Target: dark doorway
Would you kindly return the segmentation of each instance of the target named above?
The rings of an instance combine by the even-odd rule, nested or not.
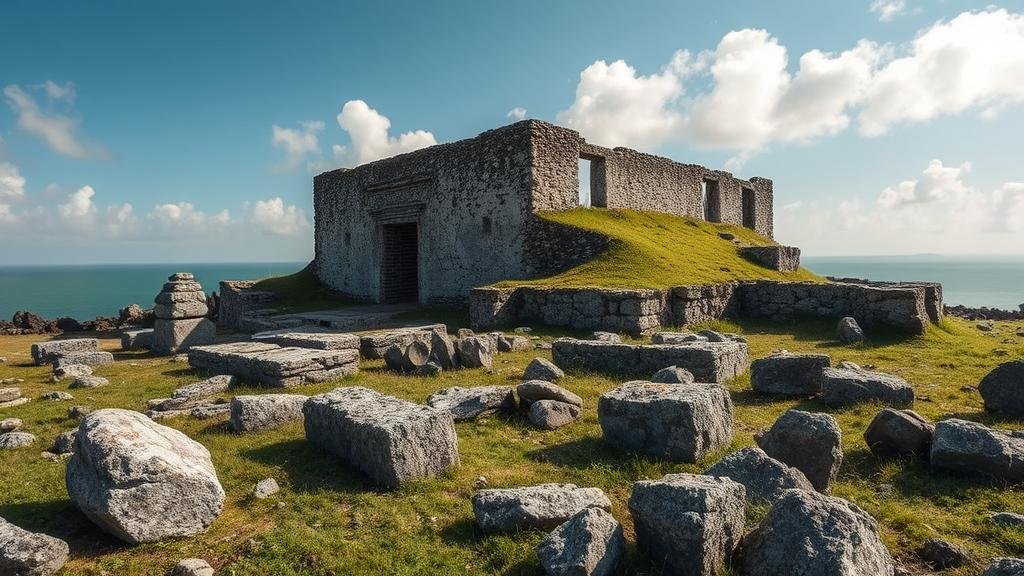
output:
[[[418,301],[418,228],[416,223],[383,225],[383,243],[381,273],[383,301],[387,303]]]
[[[752,189],[744,188],[742,190],[742,214],[743,226],[750,229],[756,229],[755,214],[756,198],[755,193]]]
[[[718,182],[713,180],[704,180],[702,183],[701,197],[702,195],[703,216],[704,220],[710,222],[721,222],[721,197]]]

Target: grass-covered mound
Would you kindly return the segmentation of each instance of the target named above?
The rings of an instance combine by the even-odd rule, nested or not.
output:
[[[252,289],[273,292],[277,294],[278,300],[274,307],[283,312],[298,312],[334,308],[352,303],[351,301],[331,291],[320,283],[316,276],[312,262],[301,270],[290,275],[266,278],[257,282]]]
[[[484,536],[474,526],[470,502],[476,477],[485,476],[493,488],[563,481],[605,490],[630,542],[636,541],[626,504],[632,481],[678,472],[702,472],[724,454],[715,454],[695,465],[669,463],[605,448],[596,412],[598,396],[622,381],[597,374],[571,374],[559,382],[585,399],[582,419],[556,431],[536,430],[520,415],[492,416],[457,424],[461,465],[441,478],[414,482],[395,492],[381,491],[337,458],[307,443],[300,422],[273,431],[240,435],[228,431],[225,417],[211,420],[180,419],[164,421],[208,447],[227,496],[224,511],[205,535],[131,547],[102,534],[70,504],[64,485],[65,464],[40,457],[58,434],[77,425],[66,413],[71,404],[144,410],[148,398],[167,397],[175,387],[198,380],[185,364],[140,353],[118,353],[115,339],[102,342],[116,353],[117,363],[96,369],[112,383],[102,388],[70,391],[77,397],[71,402],[40,400],[41,393],[68,387],[50,382],[50,368],[29,366],[30,336],[0,336],[0,378],[24,378],[21,388],[33,401],[0,414],[24,419],[24,429],[38,436],[35,446],[0,453],[0,516],[18,525],[67,539],[73,552],[63,576],[114,574],[121,576],[160,575],[181,558],[202,556],[222,574],[245,575],[509,574],[530,575],[541,573],[534,551],[542,532]],[[856,503],[878,519],[885,544],[913,573],[927,573],[913,551],[929,537],[943,537],[969,549],[973,563],[942,574],[973,576],[994,556],[1024,556],[1024,530],[998,527],[986,519],[988,512],[1024,510],[1024,487],[929,471],[926,462],[911,459],[882,462],[869,453],[861,435],[880,406],[863,405],[841,410],[831,409],[816,400],[771,398],[751,392],[748,372],[727,384],[735,405],[735,433],[730,452],[753,444],[753,435],[791,407],[834,414],[842,427],[845,458],[832,493]],[[833,323],[774,324],[747,322],[722,328],[747,334],[752,359],[780,349],[829,353],[834,361],[849,360],[905,377],[916,389],[915,410],[933,421],[955,416],[1006,429],[1021,429],[1023,422],[984,413],[980,396],[970,388],[999,363],[1024,355],[1024,322],[997,322],[992,333],[979,332],[971,323],[953,319],[910,340],[875,340],[864,345],[841,346],[833,342]],[[386,371],[380,361],[364,362],[360,374],[343,381],[303,386],[288,392],[314,394],[342,385],[360,385],[421,403],[432,391],[449,386],[514,385],[533,356],[551,357],[546,350],[499,355],[492,374],[478,369],[447,372],[436,378],[402,377]],[[283,490],[266,501],[247,496],[253,484],[266,477],[275,477]],[[624,575],[659,573],[630,544]],[[764,509],[753,509],[747,518],[748,531],[764,515]],[[565,332],[537,331],[547,340]]]
[[[506,281],[496,285],[501,287],[522,286],[636,288],[664,289],[672,286],[745,280],[768,279],[799,281],[804,280],[819,281],[824,279],[804,269],[790,273],[779,272],[743,259],[736,244],[720,237],[718,233],[730,233],[744,246],[775,245],[774,241],[742,226],[713,223],[661,213],[602,209],[575,209],[566,211],[539,213],[541,218],[557,223],[603,234],[610,238],[609,248],[594,259],[557,275],[540,279]]]

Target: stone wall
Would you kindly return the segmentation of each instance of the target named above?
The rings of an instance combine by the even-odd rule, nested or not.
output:
[[[929,312],[941,308],[941,286],[936,284],[880,285],[866,284],[759,281],[676,287],[668,290],[631,290],[588,288],[481,288],[473,291],[470,301],[470,319],[474,328],[484,329],[534,323],[578,329],[601,330],[641,335],[660,327],[684,326],[724,318],[766,318],[779,321],[802,317],[836,319],[852,315],[864,328],[887,328],[910,334],[922,334],[930,324],[942,318]]]
[[[276,295],[272,292],[252,290],[256,281],[220,281],[219,286],[219,302],[217,320],[217,326],[221,328],[237,329],[241,327],[241,323],[243,316],[254,310],[266,308],[272,305],[276,299]]]
[[[544,277],[554,275],[590,260],[608,248],[609,238],[601,234],[549,221],[535,216],[527,222],[523,240],[524,246],[522,271],[526,277]]]

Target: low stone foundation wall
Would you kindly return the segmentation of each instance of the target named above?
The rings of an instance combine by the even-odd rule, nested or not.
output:
[[[694,342],[678,345],[666,345],[658,344],[638,345],[603,341],[562,338],[552,344],[552,359],[559,367],[634,376],[648,379],[657,371],[668,366],[676,366],[688,370],[698,382],[723,383],[746,371],[749,365],[747,344],[740,342]]]
[[[942,300],[941,285],[925,283],[896,284],[892,283],[796,282],[759,281],[675,287],[667,290],[578,288],[477,288],[470,295],[470,321],[474,329],[488,329],[504,326],[535,323],[579,329],[601,330],[640,335],[661,327],[690,325],[728,317],[785,320],[800,317],[836,319],[851,315],[865,328],[885,327],[912,334],[922,334],[929,324],[941,320]]]
[[[272,292],[252,290],[256,281],[220,281],[219,286],[220,290],[219,294],[220,298],[217,320],[217,326],[223,328],[238,329],[244,315],[249,312],[260,309],[268,308],[276,299],[276,295]]]

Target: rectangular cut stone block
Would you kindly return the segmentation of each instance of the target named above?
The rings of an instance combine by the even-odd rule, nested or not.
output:
[[[205,317],[209,310],[205,299],[193,301],[175,302],[168,304],[163,304],[159,303],[155,304],[153,311],[156,318],[171,319],[199,318]]]
[[[308,382],[319,382],[342,378],[358,372],[359,353],[356,349],[322,350],[281,346],[264,342],[242,342],[236,343],[196,347],[189,350],[189,362],[192,367],[213,373],[234,375],[253,383],[282,387],[295,386]]]
[[[258,341],[271,343],[283,346],[327,350],[350,349],[358,350],[362,339],[358,335],[346,333],[330,333],[319,331],[310,331],[285,329],[254,334],[251,339]]]
[[[133,330],[122,333],[121,340],[121,345],[123,350],[134,350],[151,349],[154,344],[154,329],[145,329],[143,330]]]
[[[789,246],[780,246],[767,246],[745,247],[740,248],[740,253],[746,258],[754,262],[771,269],[786,272],[790,272],[798,270],[800,263],[800,248]]]
[[[404,347],[416,340],[429,344],[435,329],[447,334],[447,327],[444,323],[431,325],[376,332],[361,336],[360,349],[363,357],[369,359],[377,359],[382,358],[385,351],[394,343]]]
[[[50,362],[55,368],[59,368],[74,364],[81,364],[93,367],[114,363],[114,356],[109,352],[98,350],[94,351],[85,351],[69,353],[55,358]]]
[[[213,343],[216,336],[216,327],[213,322],[205,318],[179,319],[173,320],[157,318],[154,324],[154,337],[153,350],[159,353],[168,354],[186,350],[194,346],[200,346]]]
[[[449,412],[385,395],[363,387],[348,387],[310,398],[303,409],[307,440],[338,456],[365,474],[378,484],[387,488],[396,488],[407,480],[438,475],[459,463],[458,444],[453,418]]]
[[[638,345],[610,342],[562,338],[553,343],[552,354],[555,363],[562,368],[577,369],[648,377],[663,368],[674,365],[689,370],[699,382],[723,383],[743,373],[748,365],[748,349],[745,343],[732,341],[722,342],[695,342],[673,345]]]
[[[76,339],[57,340],[33,343],[31,346],[31,355],[36,365],[43,365],[51,363],[56,357],[75,352],[81,352],[94,351],[98,350],[98,340],[94,338],[80,338]]]

